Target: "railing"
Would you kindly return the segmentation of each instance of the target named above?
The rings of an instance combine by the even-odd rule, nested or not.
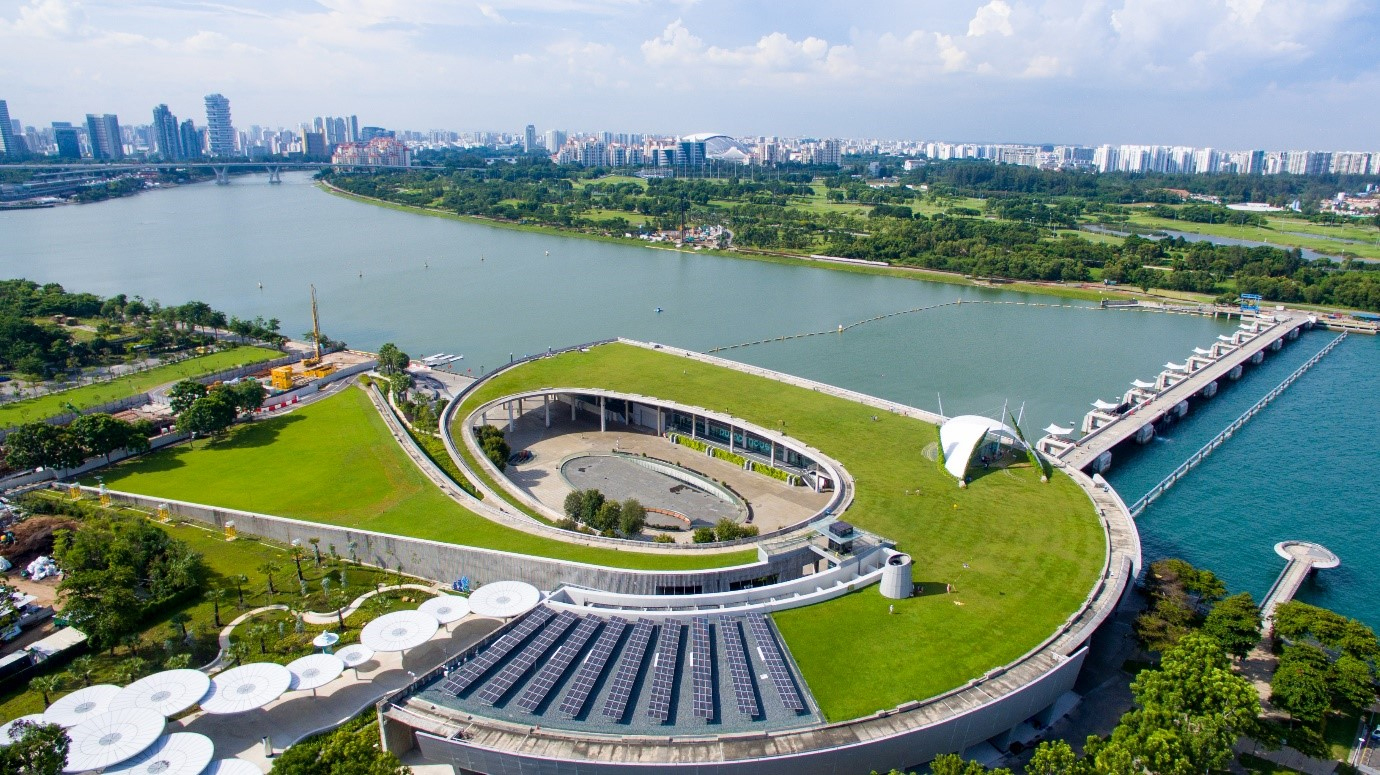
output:
[[[1189,471],[1220,446],[1247,422],[1280,395],[1300,377],[1345,339],[1347,335],[1344,331],[1247,410],[1156,485],[1144,496],[1130,506],[1129,510],[1133,518],[1138,517],[1147,507],[1161,496]]]

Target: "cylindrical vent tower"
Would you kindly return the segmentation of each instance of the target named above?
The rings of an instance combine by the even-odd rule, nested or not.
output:
[[[910,555],[900,553],[896,553],[887,558],[883,571],[880,583],[881,594],[885,597],[893,599],[904,599],[912,596],[914,589],[911,570],[912,562]]]

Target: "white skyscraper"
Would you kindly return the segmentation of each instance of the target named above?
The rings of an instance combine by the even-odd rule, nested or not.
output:
[[[232,123],[229,99],[217,93],[205,96],[208,142],[211,156],[217,158],[227,158],[236,156],[236,135]]]

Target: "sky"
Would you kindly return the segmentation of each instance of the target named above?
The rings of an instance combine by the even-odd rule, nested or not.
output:
[[[0,97],[25,125],[79,120],[87,113],[117,113],[124,124],[149,124],[152,106],[164,102],[180,117],[205,122],[203,95],[219,91],[231,100],[234,124],[293,127],[318,115],[358,115],[361,124],[392,128],[517,131],[526,124],[570,130],[943,140],[980,142],[1129,143],[1272,149],[1380,150],[1380,56],[1380,3],[1373,0],[928,0],[485,0],[0,0]]]

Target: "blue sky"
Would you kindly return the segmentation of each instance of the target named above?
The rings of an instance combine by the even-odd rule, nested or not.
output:
[[[77,119],[87,112],[116,112],[124,123],[148,123],[152,106],[165,101],[177,115],[204,121],[201,96],[218,91],[231,98],[236,125],[292,126],[315,115],[357,114],[363,124],[416,129],[519,129],[523,124],[588,131],[695,132],[995,141],[1180,144],[1235,148],[1379,150],[1380,4],[1363,0],[857,0],[850,2],[683,0],[252,0],[0,0],[0,96],[25,124]]]

